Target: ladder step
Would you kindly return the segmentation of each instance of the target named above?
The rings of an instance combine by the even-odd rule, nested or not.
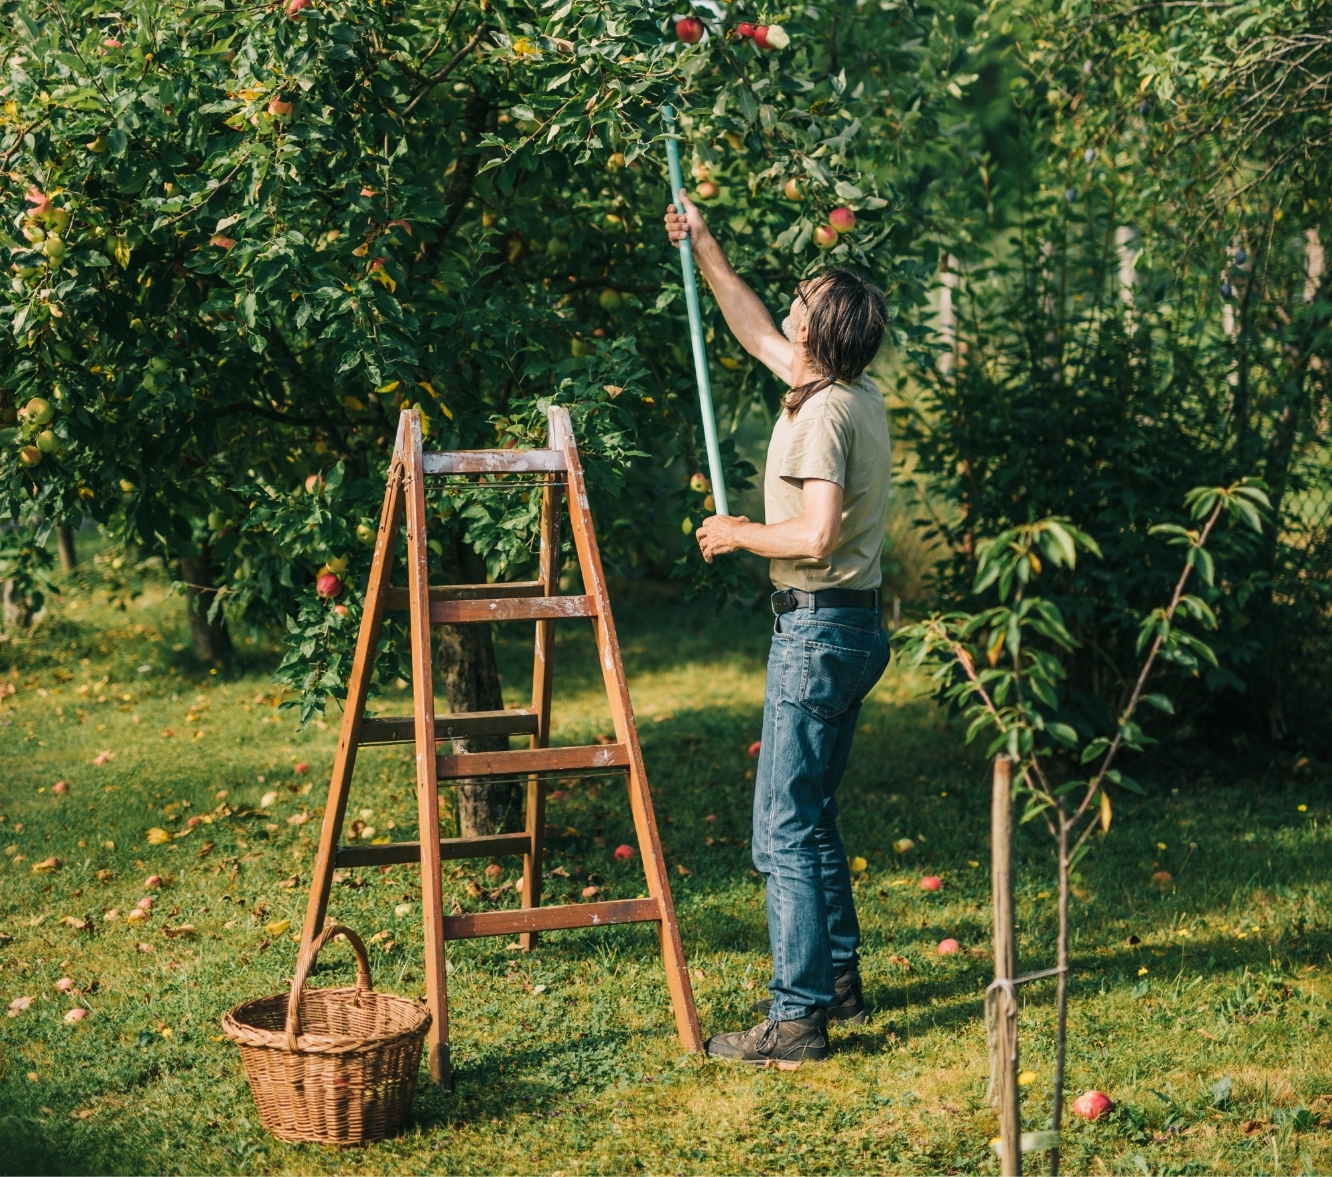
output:
[[[498,474],[563,472],[567,470],[567,463],[563,452],[547,449],[538,449],[523,451],[498,449],[465,451],[427,451],[422,454],[423,471],[426,475],[494,473]]]
[[[583,595],[543,596],[519,599],[461,600],[435,602],[430,605],[430,620],[432,624],[447,624],[571,618],[597,616],[594,597]]]
[[[536,711],[529,709],[508,710],[442,714],[435,717],[435,736],[437,740],[487,736],[537,734],[539,721]],[[415,721],[413,716],[394,717],[367,717],[362,720],[359,745],[410,743],[415,741]]]
[[[437,760],[437,775],[440,780],[567,771],[583,769],[607,769],[627,766],[629,762],[628,750],[624,744],[600,745],[529,749],[439,756]]]
[[[443,601],[538,597],[545,594],[545,585],[540,580],[486,584],[430,586],[429,598],[432,603]],[[411,607],[407,588],[389,588],[384,591],[385,609],[406,611]]]
[[[571,905],[501,910],[444,917],[444,939],[451,940],[629,923],[660,921],[661,910],[657,899],[640,898]]]
[[[530,852],[530,837],[525,833],[515,833],[469,838],[440,839],[440,859],[480,858],[502,855],[522,855]],[[341,868],[420,862],[420,841],[376,845],[341,846],[337,849],[335,866]]]

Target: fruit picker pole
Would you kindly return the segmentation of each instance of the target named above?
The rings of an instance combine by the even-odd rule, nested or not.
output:
[[[690,239],[686,237],[678,243],[686,304],[712,490],[717,511],[720,515],[729,515],[711,394],[708,367],[700,314]],[[678,204],[680,192],[684,186],[675,131],[674,111],[670,105],[662,105],[661,112],[667,134],[666,145],[672,204]]]

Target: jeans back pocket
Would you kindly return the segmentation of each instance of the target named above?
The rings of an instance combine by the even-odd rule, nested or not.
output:
[[[861,701],[866,691],[861,689],[871,651],[805,639],[803,643],[803,656],[799,694],[799,703],[818,717],[831,720]]]

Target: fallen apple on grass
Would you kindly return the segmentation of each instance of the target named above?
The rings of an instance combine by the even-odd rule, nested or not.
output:
[[[761,747],[761,741],[754,741],[748,748],[747,753],[750,758],[756,758],[760,755]]]
[[[900,854],[904,854],[914,849],[915,845],[914,841],[909,838],[902,838],[893,842],[892,847],[895,853]]]
[[[614,849],[613,856],[618,861],[627,861],[632,859],[636,855],[636,850],[633,846],[626,844],[622,844]]]
[[[861,873],[867,870],[868,864],[866,859],[861,856],[854,856],[849,859],[849,868],[852,873]]]
[[[954,954],[960,951],[961,946],[957,940],[953,938],[945,938],[939,942],[936,950],[938,955],[942,956]]]
[[[920,882],[920,888],[925,891],[934,892],[940,891],[943,885],[942,879],[937,876],[924,876]]]
[[[89,1012],[86,1008],[80,1007],[75,1007],[67,1012],[64,1016],[64,1021],[68,1023],[75,1023],[80,1021],[87,1017]]]
[[[75,984],[72,978],[66,977],[61,977],[55,984],[56,989],[63,993],[67,993],[75,988]]]
[[[68,791],[68,786],[64,779],[56,782],[52,789],[54,794],[61,795]]]
[[[497,863],[490,863],[484,870],[486,877],[491,880],[498,880],[501,876],[503,872],[502,866]]]
[[[1173,876],[1170,872],[1163,870],[1158,870],[1152,876],[1152,881],[1162,887],[1169,887],[1173,882]]]
[[[1073,1103],[1073,1110],[1075,1114],[1089,1121],[1094,1121],[1113,1109],[1114,1103],[1106,1094],[1098,1090],[1090,1090],[1079,1096]]]

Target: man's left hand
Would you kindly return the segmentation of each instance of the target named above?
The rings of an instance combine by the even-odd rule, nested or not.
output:
[[[742,529],[750,523],[749,517],[713,515],[704,520],[695,533],[703,556],[706,562],[711,563],[714,557],[735,551],[742,547],[739,537]]]

